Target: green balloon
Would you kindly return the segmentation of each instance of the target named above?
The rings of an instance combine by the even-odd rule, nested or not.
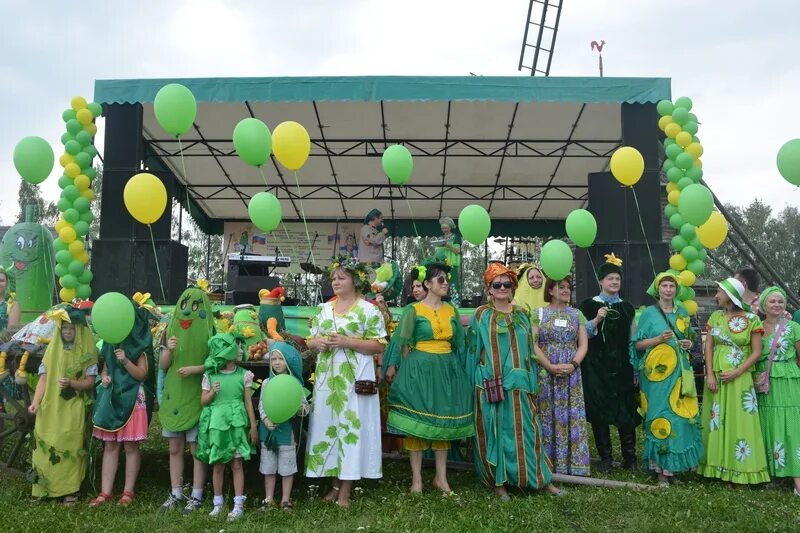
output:
[[[777,156],[777,165],[779,172],[784,179],[796,186],[800,185],[800,139],[794,139],[785,143],[779,150]]]
[[[123,341],[130,333],[133,327],[135,315],[134,307],[130,300],[119,292],[109,292],[99,297],[92,308],[92,323],[97,336],[106,342],[113,344],[117,344]]]
[[[86,224],[90,224],[94,221],[94,216],[91,211],[87,211],[83,213],[80,216],[81,221],[88,223]]]
[[[666,100],[660,100],[657,104],[656,108],[659,115],[664,116],[671,115],[673,111],[674,107],[672,101]]]
[[[671,240],[671,245],[673,249],[680,252],[689,244],[686,239],[680,235],[674,235]]]
[[[73,259],[68,266],[68,273],[71,274],[77,278],[83,273],[85,267],[84,264],[77,260]]]
[[[682,225],[680,229],[680,233],[681,237],[682,237],[688,241],[690,241],[695,238],[696,232],[696,228],[691,224],[685,223],[687,224]]]
[[[64,212],[71,209],[73,204],[69,199],[63,197],[58,200],[57,205],[58,209],[63,213]]]
[[[66,275],[59,279],[61,286],[68,289],[72,289],[77,288],[78,284],[78,280],[74,275],[70,274],[66,274]]]
[[[62,118],[65,123],[69,121],[70,120],[76,119],[76,111],[70,108],[65,110],[62,113]]]
[[[681,191],[678,208],[679,212],[686,222],[690,223],[696,226],[700,226],[708,220],[713,210],[713,196],[709,189],[702,185],[698,184],[692,184]]]
[[[682,126],[682,130],[687,132],[691,134],[692,135],[696,135],[697,132],[699,128],[697,122],[695,122],[690,120],[683,124]]]
[[[74,224],[74,229],[78,237],[82,237],[86,235],[89,231],[90,227],[88,223],[84,221],[80,220]]]
[[[91,287],[87,284],[79,284],[76,291],[76,297],[83,299],[89,299],[91,295]]]
[[[491,219],[489,214],[482,206],[475,204],[470,204],[462,209],[458,218],[458,226],[463,238],[472,244],[477,245],[482,244],[490,234],[491,228]]]
[[[92,137],[90,133],[84,130],[82,130],[75,135],[75,140],[83,147],[90,145],[92,141]]]
[[[677,299],[680,301],[684,301],[690,298],[688,298],[689,293],[688,292],[687,287],[681,285],[678,290]]]
[[[669,159],[666,159],[662,164],[662,168],[665,172],[672,168],[676,166],[675,162]]]
[[[702,178],[703,174],[703,170],[699,167],[694,166],[685,172],[686,176],[693,180],[693,182],[698,183]]]
[[[82,147],[80,143],[76,140],[69,140],[65,145],[65,151],[69,154],[74,156],[81,152]]]
[[[69,185],[63,189],[62,193],[62,197],[73,201],[79,197],[80,197],[80,191],[73,185]]]
[[[95,146],[93,145],[89,145],[85,147],[84,146],[83,152],[89,156],[91,158],[97,157],[98,153],[98,152]],[[87,165],[80,165],[83,167],[89,167],[91,163],[91,159]]]
[[[674,139],[667,137],[664,139],[664,143],[663,143],[665,148],[672,145],[676,144],[676,142]]]
[[[92,114],[94,118],[96,118],[102,115],[103,109],[101,104],[94,102],[92,102],[87,104],[87,108]]]
[[[699,123],[698,117],[693,113],[690,112],[689,115],[689,120],[694,122]]]
[[[685,176],[682,170],[676,167],[674,167],[669,169],[666,173],[668,180],[673,183],[677,183]]]
[[[66,268],[72,260],[72,255],[68,249],[64,250],[60,250],[56,252],[55,256],[57,263],[64,265]]]
[[[666,147],[665,152],[668,158],[674,161],[678,156],[684,152],[683,148],[677,144],[673,144]]]
[[[280,202],[273,194],[266,192],[260,192],[253,196],[248,204],[248,213],[253,224],[263,231],[270,232],[277,228],[282,218],[282,212]]]
[[[682,217],[680,213],[676,213],[670,217],[669,222],[670,226],[674,229],[679,230],[680,228],[684,223],[683,217]]]
[[[82,168],[86,167],[90,167],[92,162],[92,157],[88,152],[82,151],[75,155],[75,162],[78,166]]]
[[[695,183],[691,178],[687,177],[683,177],[678,181],[677,185],[679,190],[682,191],[687,187],[694,184]]]
[[[689,239],[689,245],[692,246],[699,251],[703,249],[703,245],[701,241],[696,237]]]
[[[676,157],[675,161],[675,165],[679,168],[685,171],[691,168],[694,164],[694,159],[692,155],[688,153],[684,152]]]
[[[593,244],[597,233],[597,224],[593,215],[588,211],[584,209],[576,209],[569,214],[565,222],[567,236],[580,248],[588,248]]]
[[[687,270],[689,270],[697,276],[702,275],[705,270],[705,265],[703,261],[699,259],[689,262],[687,266]]]
[[[75,199],[72,205],[73,208],[80,214],[88,212],[90,208],[90,204],[89,200],[83,197],[78,197],[80,198]]]
[[[233,144],[238,155],[247,163],[254,166],[259,167],[265,163],[269,158],[272,148],[272,139],[270,131],[264,122],[255,118],[245,118],[238,123],[233,132]]]
[[[669,219],[674,215],[678,213],[677,206],[674,206],[670,204],[667,204],[664,208],[664,213],[666,218]]]
[[[704,262],[706,262],[705,261],[707,257],[707,250],[704,248],[698,248],[698,251],[699,255],[698,259]]]
[[[82,173],[88,177],[93,181],[96,177],[96,169],[92,168],[88,168],[86,169],[82,169]]]
[[[54,273],[55,271],[56,276],[60,278],[67,274],[68,274],[68,268],[63,265],[64,264],[57,263],[54,268]]]
[[[61,135],[61,141],[64,145],[68,142],[72,140],[76,140],[76,137],[70,133],[66,132]]]
[[[58,252],[64,250],[68,250],[68,244],[64,242],[59,238],[57,238],[53,240],[53,247],[56,252]]]
[[[298,379],[295,378],[288,374],[280,374],[269,379],[265,386],[261,396],[263,409],[265,414],[273,423],[278,424],[285,422],[293,418],[302,404],[303,396],[303,389]]]
[[[73,184],[73,180],[67,176],[65,175],[61,175],[58,180],[58,184],[61,189],[63,189],[72,184]]]
[[[698,257],[698,253],[697,249],[692,246],[687,245],[681,250],[681,254],[687,262],[695,261]]]
[[[675,107],[672,114],[672,118],[674,122],[682,126],[688,121],[688,110],[683,107]]]
[[[413,173],[413,159],[411,153],[405,146],[399,145],[392,145],[385,150],[382,156],[382,165],[384,172],[391,182],[398,185],[404,185]]]
[[[87,285],[90,284],[93,279],[93,273],[87,268],[85,268],[78,278],[79,283]]]
[[[75,208],[69,208],[63,211],[63,218],[69,223],[74,225],[79,220],[80,214]],[[67,199],[63,198],[58,202],[60,206],[61,201]]]
[[[72,119],[66,122],[66,128],[69,133],[73,135],[78,135],[76,134],[83,130],[83,125],[76,119]]]
[[[559,280],[563,279],[570,273],[574,259],[572,251],[568,245],[563,241],[559,239],[553,239],[544,244],[541,249],[540,256],[540,260],[542,268],[546,276],[553,280]]]
[[[691,111],[693,103],[689,97],[683,96],[675,99],[675,107],[680,107],[684,108],[688,111]]]
[[[158,92],[154,100],[154,112],[158,122],[164,130],[177,137],[187,132],[192,126],[196,116],[197,108],[195,97],[188,88],[180,84],[173,83],[164,86]]]
[[[17,171],[24,180],[32,184],[38,184],[44,181],[50,174],[53,169],[55,160],[54,152],[46,140],[40,137],[32,136],[24,138],[17,143],[13,152],[13,162]]]

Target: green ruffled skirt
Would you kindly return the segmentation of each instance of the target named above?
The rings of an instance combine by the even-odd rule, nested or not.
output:
[[[800,477],[800,378],[781,378],[773,376],[770,381],[770,389],[768,394],[758,394],[759,411],[767,456],[767,464],[771,477]]]
[[[249,435],[249,420],[244,404],[240,401],[231,401],[204,407],[200,416],[196,454],[197,459],[207,464],[227,463],[238,456],[247,461],[254,452],[250,444]]]

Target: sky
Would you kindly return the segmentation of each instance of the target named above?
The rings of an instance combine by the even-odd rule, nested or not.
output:
[[[517,70],[528,6],[528,0],[471,1],[438,0],[393,2],[354,0],[288,2],[204,0],[113,2],[87,0],[79,4],[59,1],[18,2],[0,0],[6,22],[1,39],[4,51],[0,64],[0,114],[4,120],[0,132],[0,217],[6,225],[16,217],[19,179],[11,158],[18,139],[34,134],[46,138],[60,155],[61,113],[75,94],[91,100],[95,79],[190,77],[370,75],[528,75]],[[673,97],[690,96],[700,123],[705,179],[722,201],[744,206],[758,197],[778,211],[786,206],[800,207],[800,194],[777,173],[774,159],[782,143],[799,136],[797,94],[800,83],[800,62],[791,59],[800,42],[795,22],[800,19],[800,3],[793,1],[710,0],[706,1],[564,0],[551,74],[555,76],[597,76],[597,55],[589,49],[591,40],[606,40],[603,56],[605,76],[671,77]],[[46,199],[57,199],[58,163],[43,188]],[[102,120],[97,144],[102,155]]]

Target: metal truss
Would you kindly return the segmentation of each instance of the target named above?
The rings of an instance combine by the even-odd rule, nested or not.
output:
[[[531,76],[541,75],[549,76],[557,35],[562,5],[562,0],[530,0],[518,68],[520,71],[525,70],[530,71]],[[535,36],[534,38],[530,29],[534,28]]]

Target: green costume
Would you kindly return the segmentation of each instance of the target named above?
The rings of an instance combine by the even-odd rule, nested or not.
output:
[[[61,390],[58,382],[59,378],[81,379],[87,375],[87,370],[97,364],[97,353],[93,337],[80,311],[75,311],[70,307],[58,306],[59,316],[55,316],[56,328],[42,360],[45,372],[40,378],[46,380],[45,392],[37,413],[33,435],[32,465],[36,478],[32,487],[32,496],[37,497],[60,497],[78,492],[86,472],[87,462],[86,444],[87,394],[70,389]],[[66,315],[75,326],[75,338],[70,348],[65,347],[60,334]]]
[[[155,363],[153,353],[153,341],[149,323],[151,315],[146,309],[137,306],[133,330],[121,344],[116,346],[103,342],[101,350],[101,354],[107,374],[111,379],[112,387],[98,387],[96,401],[94,405],[93,422],[94,426],[105,431],[114,432],[124,428],[133,414],[140,385],[143,385],[148,421],[151,419],[154,401],[155,371]],[[132,377],[128,371],[118,362],[114,352],[116,348],[122,349],[129,364],[135,364],[144,353],[147,361],[147,373],[145,379],[141,382]]]
[[[469,377],[464,370],[464,333],[457,311],[451,304],[443,303],[437,311],[420,302],[406,306],[390,345],[392,353],[388,354],[388,363],[398,367],[397,375],[388,396],[389,409],[387,427],[392,432],[429,440],[456,440],[474,435],[473,415]],[[408,355],[402,355],[403,348],[410,348]]]
[[[209,354],[206,364],[206,377],[211,388],[216,383],[220,384],[219,390],[208,405],[204,406],[200,416],[196,454],[197,459],[207,464],[227,463],[238,456],[247,461],[254,452],[249,440],[250,423],[245,404],[250,398],[245,396],[245,370],[237,365],[231,373],[222,370],[226,363],[238,358],[239,347],[234,336],[230,334],[217,334],[208,340]]]
[[[475,468],[480,481],[491,487],[507,485],[523,488],[541,489],[551,483],[552,467],[542,447],[542,432],[534,401],[537,385],[537,369],[533,362],[533,347],[532,328],[527,310],[515,305],[510,313],[498,312],[491,304],[478,307],[470,323],[467,338],[469,365],[473,376],[475,409]],[[497,403],[490,403],[484,388],[485,380],[501,377],[504,399]]]
[[[244,350],[246,354],[249,347],[265,339],[266,337],[259,324],[259,320],[258,313],[253,305],[248,307],[237,309],[234,315],[231,332],[237,337],[244,340]]]
[[[202,407],[200,401],[200,388],[202,377],[198,375],[180,376],[177,372],[181,367],[203,365],[208,353],[208,342],[214,331],[213,316],[206,292],[200,288],[190,287],[182,293],[173,311],[166,333],[166,340],[174,336],[179,340],[172,356],[171,363],[164,381],[163,401],[159,410],[159,420],[165,429],[173,432],[186,431],[197,425]]]
[[[691,369],[688,354],[679,347],[677,340],[689,338],[690,327],[688,314],[684,308],[676,306],[673,312],[664,313],[678,337],[643,351],[636,351],[635,342],[659,336],[670,328],[658,307],[650,306],[641,314],[636,334],[631,340],[631,353],[632,363],[639,372],[641,392],[641,411],[645,417],[644,431],[645,437],[643,457],[651,469],[666,475],[695,469],[703,454],[703,446],[699,426],[699,410],[697,397],[681,396],[682,379],[681,368]]]
[[[705,455],[697,469],[698,474],[740,484],[751,484],[768,482],[770,478],[767,470],[766,455],[758,410],[758,402],[751,371],[747,371],[732,381],[724,383],[719,376],[721,372],[734,369],[741,365],[751,354],[751,334],[763,332],[761,321],[755,314],[741,311],[728,317],[725,311],[717,310],[709,317],[707,334],[713,339],[713,352],[712,369],[716,376],[718,387],[717,392],[711,392],[706,385],[703,395],[702,419],[702,433]]]

